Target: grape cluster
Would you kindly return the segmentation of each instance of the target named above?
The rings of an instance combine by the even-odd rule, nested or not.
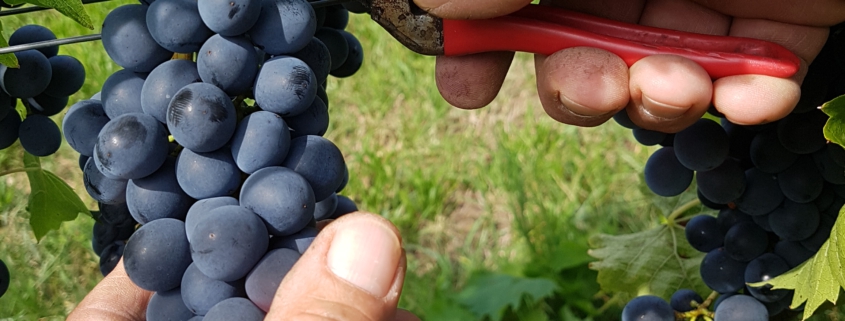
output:
[[[660,297],[650,295],[640,296],[628,302],[622,311],[622,321],[670,321],[690,319],[694,320],[701,316],[706,316],[713,320],[730,321],[769,321],[769,314],[766,307],[753,297],[745,294],[733,294],[720,296],[715,302],[711,302],[712,299],[705,300],[697,293],[689,289],[680,289],[671,296],[669,303]],[[710,316],[707,309],[711,304],[715,312]]]
[[[656,194],[667,197],[682,194],[695,179],[699,199],[705,206],[719,210],[718,216],[698,215],[685,224],[686,238],[694,248],[706,254],[700,266],[701,277],[707,286],[737,306],[734,312],[715,312],[715,321],[742,320],[765,320],[788,309],[794,293],[786,290],[773,290],[770,286],[752,287],[746,284],[769,280],[798,266],[813,256],[827,240],[841,209],[845,203],[845,148],[825,140],[823,129],[828,117],[815,107],[845,93],[845,66],[839,58],[845,51],[842,26],[833,27],[827,44],[811,66],[802,87],[802,97],[796,109],[788,116],[776,122],[762,125],[744,126],[733,124],[712,108],[709,112],[713,118],[722,117],[719,122],[704,118],[676,134],[668,134],[636,127],[623,111],[614,117],[619,124],[632,129],[636,140],[645,145],[662,145],[648,160],[644,172],[646,184]],[[641,303],[653,308],[652,303]]]
[[[128,277],[141,288],[155,292],[146,311],[148,320],[184,320],[201,315],[206,320],[262,320],[283,277],[317,235],[316,221],[335,218],[358,209],[354,202],[340,193],[348,183],[349,173],[340,149],[324,136],[329,124],[328,98],[324,89],[329,75],[348,78],[362,66],[363,58],[360,42],[345,30],[350,13],[340,5],[315,9],[305,0],[158,0],[120,6],[108,14],[102,26],[103,46],[113,61],[124,68],[109,76],[98,95],[76,103],[68,110],[62,125],[68,144],[79,153],[86,192],[99,203],[91,244],[100,257],[101,273],[108,274],[122,257]]]
[[[59,47],[57,45],[43,48],[21,51],[13,53],[19,62],[19,68],[11,68],[0,66],[0,121],[0,149],[6,149],[19,140],[24,150],[36,156],[49,156],[60,148],[62,137],[58,126],[50,117],[64,110],[68,103],[69,96],[77,92],[84,85],[85,75],[84,66],[74,56],[58,55]],[[55,35],[48,29],[39,25],[26,25],[13,32],[8,41],[10,45],[17,45],[56,39]],[[26,111],[24,120],[16,109],[18,100],[22,101]]]

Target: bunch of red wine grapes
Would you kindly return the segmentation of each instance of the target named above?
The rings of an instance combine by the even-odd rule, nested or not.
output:
[[[632,129],[637,140],[642,144],[663,146],[649,157],[644,170],[646,183],[653,192],[662,196],[675,196],[687,189],[695,176],[699,199],[704,205],[719,211],[718,216],[698,215],[685,224],[686,238],[695,249],[707,253],[700,265],[700,274],[705,284],[720,295],[713,306],[715,321],[755,321],[796,312],[789,309],[794,292],[786,290],[773,290],[769,287],[751,287],[746,284],[769,280],[798,266],[813,256],[826,241],[845,201],[845,150],[837,144],[827,142],[822,131],[828,117],[816,107],[845,93],[845,60],[840,59],[845,53],[845,37],[842,26],[835,26],[822,51],[811,66],[802,87],[802,97],[796,109],[788,116],[776,122],[752,126],[738,126],[721,117],[721,123],[703,118],[690,127],[675,134],[668,134],[637,128],[623,111],[615,117],[618,123]],[[676,320],[676,315],[700,308],[707,309],[700,295],[688,290],[675,294],[670,303],[653,296],[638,297],[628,303],[623,312],[623,320]],[[712,108],[711,115],[722,117]]]
[[[65,55],[58,55],[59,47],[56,45],[47,47],[16,52],[14,54],[18,61],[20,68],[9,68],[0,65],[0,126],[0,150],[8,148],[19,140],[24,150],[33,155],[41,157],[52,155],[61,147],[62,137],[58,126],[50,117],[63,111],[68,104],[69,96],[77,92],[84,85],[85,73],[83,65],[76,58]],[[39,25],[26,25],[14,31],[8,41],[11,46],[57,39],[49,29]],[[22,101],[26,111],[23,120],[16,109],[18,100]]]
[[[155,292],[147,309],[147,320],[185,320],[202,316],[207,320],[262,320],[283,277],[317,235],[316,222],[358,210],[352,200],[337,194],[344,189],[349,176],[341,150],[324,136],[329,124],[328,101],[324,88],[329,75],[346,78],[360,69],[363,59],[361,44],[345,29],[350,13],[341,5],[315,9],[306,0],[156,0],[121,6],[109,13],[102,25],[102,43],[110,58],[123,69],[109,76],[98,95],[72,105],[62,123],[68,144],[79,153],[86,191],[99,203],[92,244],[99,257],[104,276],[114,268],[122,255],[127,276],[141,288]]]

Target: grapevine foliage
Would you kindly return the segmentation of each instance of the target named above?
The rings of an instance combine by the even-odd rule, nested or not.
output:
[[[49,8],[53,8],[62,14],[72,19],[81,25],[92,30],[95,28],[92,20],[85,10],[82,0],[5,0],[6,4],[15,5],[26,3]],[[15,55],[10,53],[0,55],[0,64],[15,68],[19,67]],[[7,40],[4,36],[0,36],[0,47],[9,47]],[[0,34],[3,29],[2,24],[0,24]]]
[[[25,152],[24,162],[31,189],[27,209],[30,214],[30,224],[38,241],[48,232],[59,228],[62,222],[75,219],[80,213],[90,215],[89,211],[75,191],[60,178],[51,172],[41,168],[40,159]]]
[[[597,280],[603,291],[619,293],[629,297],[634,297],[645,294],[653,294],[668,300],[675,291],[680,288],[694,289],[697,293],[709,293],[710,291],[700,278],[699,267],[704,254],[694,249],[685,238],[683,228],[677,224],[677,217],[681,214],[708,214],[706,209],[694,200],[671,211],[666,222],[655,228],[631,234],[621,235],[596,235],[590,239],[590,255],[598,259],[589,266],[598,272]],[[676,198],[670,198],[675,201],[692,198],[688,192]]]
[[[543,278],[535,278],[517,277],[504,274],[482,274],[473,277],[462,292],[458,296],[458,301],[468,307],[473,314],[480,319],[487,317],[494,321],[502,320],[505,310],[509,307],[515,311],[519,309],[523,302],[524,297],[530,300],[540,300],[551,295],[558,289],[554,281]],[[490,297],[490,293],[498,294]]]
[[[822,105],[821,110],[830,117],[825,125],[823,129],[824,135],[826,139],[845,147],[845,96],[840,96]]]

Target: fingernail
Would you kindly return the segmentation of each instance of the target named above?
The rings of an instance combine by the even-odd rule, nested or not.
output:
[[[401,253],[399,241],[395,233],[385,226],[376,222],[365,220],[353,222],[339,229],[332,242],[327,255],[327,263],[330,270],[339,277],[368,292],[378,298],[382,298],[387,295],[395,278]]]
[[[423,9],[428,10],[436,8],[444,4],[450,0],[414,0],[414,1],[417,5],[419,7]]]
[[[590,117],[603,115],[608,112],[587,107],[581,104],[576,102],[563,94],[559,94],[558,97],[562,105],[571,112],[576,115]]]
[[[656,117],[666,119],[671,119],[676,118],[682,115],[689,110],[689,106],[685,107],[674,106],[666,103],[659,102],[643,94],[642,97],[642,103],[644,108],[646,112]]]

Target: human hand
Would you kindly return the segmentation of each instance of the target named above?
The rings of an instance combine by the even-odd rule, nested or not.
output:
[[[801,60],[801,70],[789,79],[758,75],[743,75],[726,77],[713,81],[703,69],[692,61],[678,56],[658,55],[644,58],[628,68],[621,58],[609,52],[595,48],[579,47],[562,50],[550,56],[535,55],[538,94],[545,111],[557,121],[578,126],[597,126],[625,107],[631,119],[642,128],[667,132],[676,132],[692,124],[703,115],[711,104],[733,123],[747,125],[774,121],[788,115],[800,98],[800,86],[809,65],[819,52],[827,39],[828,27],[845,20],[845,2],[836,0],[776,1],[748,0],[625,0],[590,1],[570,0],[543,0],[542,4],[560,7],[614,20],[662,28],[706,34],[756,38],[780,44],[795,53]],[[457,57],[436,57],[436,84],[445,100],[456,107],[470,109],[483,107],[493,100],[501,87],[513,56],[511,52],[493,52]],[[450,19],[470,19],[496,17],[513,12],[528,4],[531,0],[415,0],[418,6],[440,17]]]
[[[308,249],[285,277],[277,291],[266,320],[382,320],[411,321],[419,319],[410,312],[397,308],[406,269],[405,255],[398,230],[385,219],[374,214],[352,213],[344,216],[325,226]],[[152,293],[136,287],[125,273],[122,260],[114,270],[99,283],[68,316],[68,320],[145,320],[145,313]]]

